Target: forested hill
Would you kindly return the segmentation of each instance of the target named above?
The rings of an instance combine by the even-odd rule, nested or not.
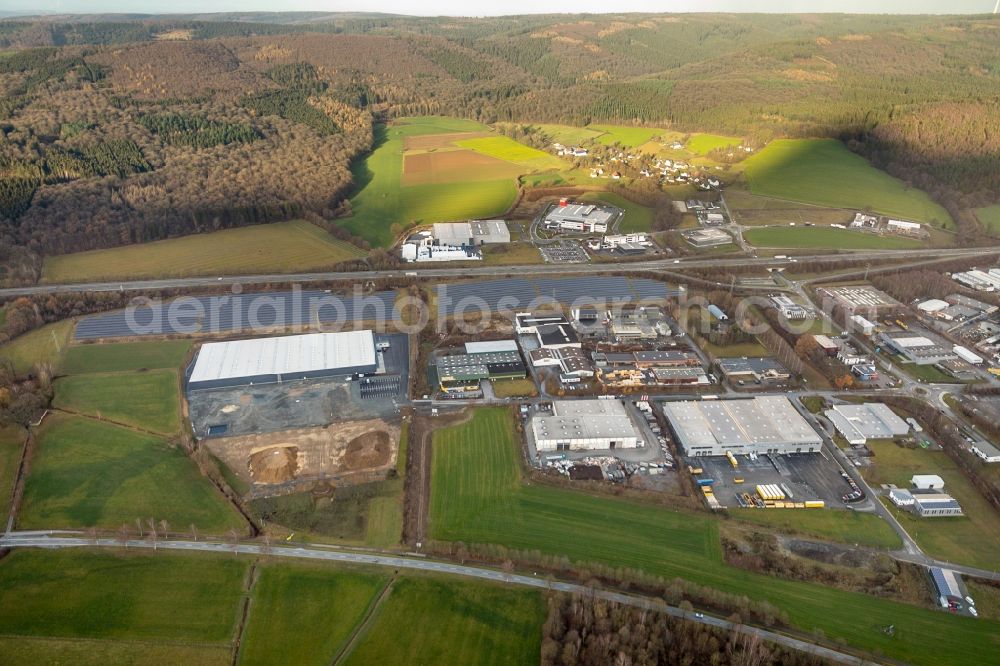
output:
[[[540,16],[473,19],[311,14],[249,15],[216,17],[62,17],[0,21],[0,129],[0,226],[6,248],[16,243],[47,254],[107,246],[306,214],[330,218],[351,187],[350,160],[371,145],[371,119],[447,113],[483,121],[616,122],[748,136],[759,143],[780,136],[836,136],[883,168],[929,191],[962,222],[968,209],[998,202],[1000,171],[1000,16],[930,17],[819,15],[650,15]]]

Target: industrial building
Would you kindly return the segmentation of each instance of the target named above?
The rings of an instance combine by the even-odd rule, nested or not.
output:
[[[818,289],[817,292],[831,299],[837,305],[849,312],[857,310],[872,313],[873,316],[879,313],[901,309],[903,305],[895,299],[874,287],[865,285],[853,285],[851,286],[830,287]]]
[[[871,336],[876,332],[877,326],[872,322],[860,315],[853,315],[850,319],[852,324],[857,327],[864,336]]]
[[[580,341],[575,329],[568,323],[540,325],[535,328],[535,332],[539,347],[551,349],[561,349],[570,347],[581,348],[582,344]]]
[[[986,463],[1000,463],[1000,450],[990,442],[983,440],[981,440],[972,445],[972,451]]]
[[[996,268],[992,268],[987,271],[979,270],[972,270],[964,272],[953,273],[951,277],[958,283],[977,291],[990,292],[997,291],[1000,287],[1000,269]]]
[[[515,314],[515,330],[518,335],[536,335],[538,326],[549,326],[553,325],[557,326],[570,324],[561,313],[542,314],[538,314],[524,312]]]
[[[645,368],[694,367],[701,367],[701,361],[697,354],[691,351],[674,350],[666,351],[615,352],[593,352],[593,358],[596,366],[602,368],[622,368],[626,367]]]
[[[533,349],[528,354],[533,367],[560,367],[560,379],[565,382],[594,376],[594,370],[593,365],[585,353],[579,348],[568,347],[559,349],[543,348]]]
[[[488,244],[504,244],[510,242],[510,233],[505,221],[501,220],[484,220],[482,221],[458,222],[449,222],[435,223],[432,228],[433,237],[439,245],[458,246],[476,246]]]
[[[437,356],[435,364],[439,385],[443,392],[466,391],[478,390],[481,380],[489,380],[523,378],[528,373],[514,340],[504,340],[502,341],[474,342],[465,343],[464,353]]]
[[[688,456],[713,456],[749,454],[783,454],[817,452],[822,449],[822,439],[785,396],[763,396],[750,399],[736,399],[669,402],[664,403],[664,413],[678,441]]]
[[[840,345],[826,335],[816,334],[813,337],[820,350],[827,356],[837,356],[840,349]]]
[[[613,219],[619,214],[620,210],[607,206],[599,206],[591,204],[570,203],[563,199],[560,203],[549,211],[546,215],[543,223],[546,228],[577,232],[596,233],[606,233]]]
[[[765,383],[781,383],[786,382],[791,378],[791,373],[779,363],[773,359],[765,357],[741,357],[739,358],[721,358],[717,360],[717,366],[724,377],[731,382],[739,383],[748,381],[760,384]]]
[[[917,309],[921,312],[928,315],[938,313],[948,308],[951,305],[946,301],[939,299],[928,299],[918,304]]]
[[[940,476],[928,474],[919,474],[911,477],[911,485],[918,490],[940,490],[944,488],[944,481]]]
[[[914,501],[913,510],[919,517],[940,517],[959,516],[963,515],[963,511],[958,501],[948,494],[931,491],[910,491]]]
[[[196,358],[188,379],[188,390],[196,390],[282,382],[301,379],[375,373],[379,367],[374,336],[371,330],[332,333],[320,333],[208,343],[203,344]]]
[[[887,331],[880,333],[878,337],[881,342],[889,351],[901,355],[907,360],[917,365],[931,365],[958,357],[952,347],[928,337],[929,334],[923,334],[910,330],[902,330],[898,331]]]
[[[536,449],[540,452],[570,450],[607,450],[638,447],[642,445],[642,441],[622,401],[594,399],[590,400],[555,400],[552,404],[552,415],[537,414],[532,418],[531,427]]]
[[[910,426],[883,403],[865,403],[858,405],[837,405],[825,412],[826,416],[849,444],[857,446],[864,445],[868,439],[886,439],[909,434]]]
[[[401,249],[401,257],[403,261],[412,262],[474,261],[482,260],[482,253],[474,247],[470,246],[430,245],[419,245],[412,243],[405,243]]]
[[[733,240],[732,236],[720,229],[714,228],[700,228],[686,231],[681,234],[688,243],[695,247],[704,248],[721,246],[731,244]]]
[[[785,295],[777,294],[769,297],[772,304],[775,308],[785,319],[792,320],[801,320],[810,318],[812,314],[810,310],[795,302]]]

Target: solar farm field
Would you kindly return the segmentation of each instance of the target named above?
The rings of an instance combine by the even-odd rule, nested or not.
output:
[[[159,437],[82,417],[54,414],[46,419],[36,434],[38,439],[31,468],[25,482],[24,498],[18,518],[18,527],[24,529],[100,527],[113,530],[125,523],[133,525],[137,519],[166,520],[174,529],[187,531],[194,524],[201,533],[222,534],[231,528],[244,529],[243,520],[182,450]]]
[[[169,554],[131,557],[72,549],[64,551],[16,550],[0,561],[0,623],[4,635],[0,640],[0,653],[5,664],[71,663],[78,664],[131,663],[156,664],[230,664],[231,640],[236,626],[238,605],[249,560]]]
[[[863,157],[853,154],[840,142],[833,139],[778,139],[743,162],[744,174],[751,193],[819,205],[860,210],[870,209],[881,214],[946,227],[954,226],[949,214],[923,191],[907,187],[905,183],[871,166]]]
[[[152,370],[150,371],[75,375],[56,379],[53,405],[58,409],[78,413],[167,435],[178,432],[180,425],[178,387],[178,373],[174,370]]]
[[[865,249],[909,249],[926,247],[926,243],[921,240],[890,235],[880,235],[830,227],[797,227],[786,226],[776,227],[772,226],[746,229],[743,234],[746,241],[753,246],[785,249],[812,248]]]
[[[428,577],[406,577],[392,584],[390,595],[378,607],[369,630],[362,635],[346,663],[351,665],[408,663],[419,664],[508,664],[512,666],[538,662],[541,645],[541,625],[546,615],[545,601],[539,591],[504,587],[493,583],[465,581],[458,582]]]
[[[788,613],[792,626],[804,632],[822,631],[829,640],[842,640],[863,650],[876,650],[892,658],[919,664],[956,663],[979,664],[984,654],[999,654],[1000,623],[962,618],[915,606],[806,583],[794,582],[732,568],[723,564],[716,519],[704,514],[684,513],[653,505],[522,482],[518,468],[519,453],[510,412],[500,408],[478,409],[469,422],[434,432],[429,530],[432,538],[470,543],[494,543],[521,550],[537,550],[543,554],[564,555],[574,562],[595,562],[617,567],[632,567],[668,578],[678,576],[733,594],[767,600]],[[896,628],[891,637],[883,629],[890,624]]]
[[[362,256],[361,250],[335,238],[311,223],[300,220],[231,229],[117,248],[46,257],[43,267],[43,281],[57,283],[120,279],[165,278],[220,274],[279,272],[318,270]]]
[[[699,155],[705,155],[715,150],[732,146],[737,146],[742,143],[742,139],[738,137],[733,137],[705,133],[707,134],[695,134],[685,144],[687,149],[692,152]]]
[[[59,371],[64,374],[78,374],[108,372],[121,372],[158,369],[175,369],[179,368],[192,344],[191,340],[164,340],[147,342],[75,345],[68,348],[63,358]]]

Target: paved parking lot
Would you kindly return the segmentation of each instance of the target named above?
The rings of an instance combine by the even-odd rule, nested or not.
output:
[[[578,242],[566,240],[551,244],[538,246],[544,260],[549,263],[585,263],[589,262],[589,256],[586,251]]]
[[[685,459],[689,467],[701,467],[704,471],[697,478],[710,478],[714,480],[713,488],[716,498],[723,506],[732,507],[739,506],[736,495],[745,493],[754,494],[755,485],[776,484],[794,501],[823,500],[827,507],[840,508],[845,506],[841,496],[851,491],[850,487],[842,477],[839,465],[824,452],[817,454],[798,454],[775,456],[761,455],[754,461],[745,456],[737,456],[738,468],[733,468],[726,457],[699,457]],[[744,483],[735,483],[735,478],[742,478]]]

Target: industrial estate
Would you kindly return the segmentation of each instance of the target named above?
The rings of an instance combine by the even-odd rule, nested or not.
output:
[[[425,19],[369,14],[237,14],[214,17],[0,18],[0,362],[0,663],[299,664],[1000,664],[1000,200],[988,171],[997,166],[995,108],[997,21],[986,17],[796,17],[645,15]],[[971,161],[945,157],[955,134]],[[900,52],[920,60],[920,75],[900,68]]]

